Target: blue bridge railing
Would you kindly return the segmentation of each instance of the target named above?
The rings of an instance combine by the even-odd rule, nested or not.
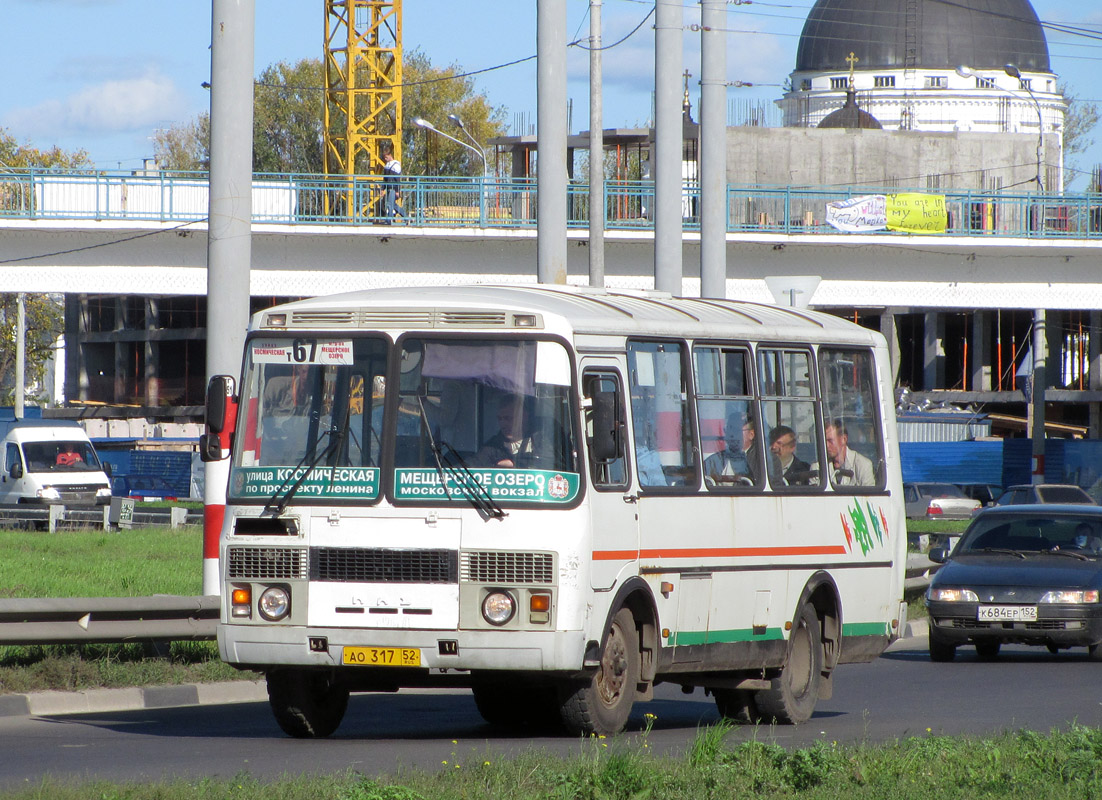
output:
[[[423,227],[528,228],[536,226],[537,186],[535,179],[405,176],[400,180],[397,217],[384,217],[383,185],[379,176],[339,178],[300,174],[256,174],[251,191],[254,224],[330,225],[402,224]],[[59,171],[29,169],[0,172],[0,219],[126,220],[178,223],[203,220],[207,215],[207,178],[206,173]],[[989,193],[953,190],[938,193],[945,198],[948,222],[944,235],[1093,239],[1102,237],[1102,193]],[[802,233],[838,233],[826,220],[826,203],[863,195],[911,192],[930,194],[929,190],[876,187],[811,187],[732,185],[728,186],[727,227],[730,232]],[[609,181],[606,185],[605,222],[608,230],[648,230],[653,228],[654,188],[651,181]],[[589,201],[587,184],[572,181],[568,187],[568,225],[578,228],[588,227]],[[680,198],[686,230],[699,229],[699,190],[687,183]]]

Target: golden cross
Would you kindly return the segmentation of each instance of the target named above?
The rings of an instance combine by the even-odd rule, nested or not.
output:
[[[850,66],[849,83],[851,87],[854,85],[854,68],[856,63],[860,61],[860,60],[852,50],[845,60]]]

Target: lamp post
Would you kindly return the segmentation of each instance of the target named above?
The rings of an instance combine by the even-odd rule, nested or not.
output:
[[[1035,108],[1038,118],[1038,138],[1036,162],[1036,173],[1035,180],[1039,191],[1043,193],[1045,189],[1044,175],[1045,153],[1043,122],[1043,113],[1039,102],[1029,86],[1023,82],[1020,71],[1016,66],[1008,64],[1004,68],[1004,72],[1009,76],[1018,78],[1020,87],[1026,91]],[[956,73],[962,77],[983,78],[978,71],[967,66],[963,65],[956,68]],[[1014,90],[1003,88],[1003,91],[1013,94],[1018,94]]]
[[[486,214],[486,198],[485,193],[488,174],[488,163],[484,151],[469,144],[440,130],[430,122],[419,117],[413,120],[414,125],[437,134],[462,146],[478,155],[483,164],[483,175],[479,195],[479,215],[481,226],[485,228]],[[456,122],[462,130],[470,136],[456,115],[449,115],[449,118]]]
[[[478,150],[482,158],[484,169],[483,168],[484,176],[487,180],[489,176],[488,161],[485,150],[481,145],[471,134],[466,128],[461,118],[456,114],[450,114],[446,117],[455,124]]]

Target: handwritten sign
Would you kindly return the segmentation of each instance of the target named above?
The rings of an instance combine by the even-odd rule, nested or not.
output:
[[[944,196],[913,193],[899,193],[888,195],[868,195],[845,200],[828,202],[826,206],[826,221],[836,229],[847,232],[866,232],[882,230],[890,230],[911,233],[942,233],[947,229],[948,223]]]
[[[902,193],[887,195],[887,229],[913,233],[943,233],[947,228],[947,214],[944,196],[913,193]]]

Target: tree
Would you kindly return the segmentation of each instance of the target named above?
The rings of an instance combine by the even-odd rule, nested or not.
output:
[[[209,113],[203,112],[192,121],[164,129],[158,129],[153,136],[155,158],[161,168],[170,171],[201,171],[209,169],[209,156],[210,124]]]
[[[1084,152],[1095,143],[1090,134],[1099,122],[1099,109],[1096,104],[1080,100],[1069,88],[1066,84],[1060,83],[1056,91],[1063,96],[1068,105],[1065,117],[1063,140],[1063,154],[1067,168],[1065,171],[1067,183],[1075,178],[1079,171],[1071,168],[1069,157]],[[1098,191],[1097,187],[1091,190]]]
[[[415,127],[413,119],[424,118],[461,141],[468,142],[463,132],[448,119],[449,114],[457,115],[473,138],[481,144],[504,132],[505,108],[492,106],[484,94],[475,92],[473,77],[458,77],[463,69],[456,64],[442,69],[433,66],[426,55],[415,49],[403,60],[403,169],[406,173],[442,175],[482,175],[482,159],[472,151],[437,134]],[[324,78],[321,59],[304,59],[293,65],[281,61],[266,68],[257,80],[254,92],[254,124],[253,165],[255,172],[321,174],[324,170],[323,120]],[[156,159],[163,169],[176,170],[207,169],[209,164],[209,116],[203,113],[195,120],[158,131],[154,138]]]
[[[25,294],[25,363],[24,378],[25,386],[31,387],[42,382],[47,363],[54,355],[56,342],[64,328],[63,306],[59,296],[40,294]],[[18,323],[17,294],[0,294],[0,385],[4,400],[8,404],[13,403],[15,390],[16,341]]]
[[[434,67],[420,48],[407,53],[403,63],[403,113],[404,117],[403,148],[404,171],[435,175],[481,175],[483,168],[482,159],[472,151],[433,132],[414,126],[414,119],[423,118],[445,133],[474,146],[461,130],[449,119],[449,115],[457,115],[474,140],[484,147],[489,139],[504,134],[506,111],[504,107],[493,107],[484,94],[476,92],[473,77],[461,77],[463,69],[455,64],[442,68]],[[490,173],[495,172],[492,153],[487,153]]]
[[[323,124],[324,79],[321,59],[304,59],[293,65],[282,62],[271,65],[262,72],[254,88],[253,167],[255,172],[319,174],[323,172],[324,137]]]
[[[0,166],[9,169],[29,168],[29,167],[70,169],[92,166],[87,152],[82,149],[70,152],[62,150],[56,146],[47,150],[40,150],[28,144],[20,144],[6,129],[0,128]]]

